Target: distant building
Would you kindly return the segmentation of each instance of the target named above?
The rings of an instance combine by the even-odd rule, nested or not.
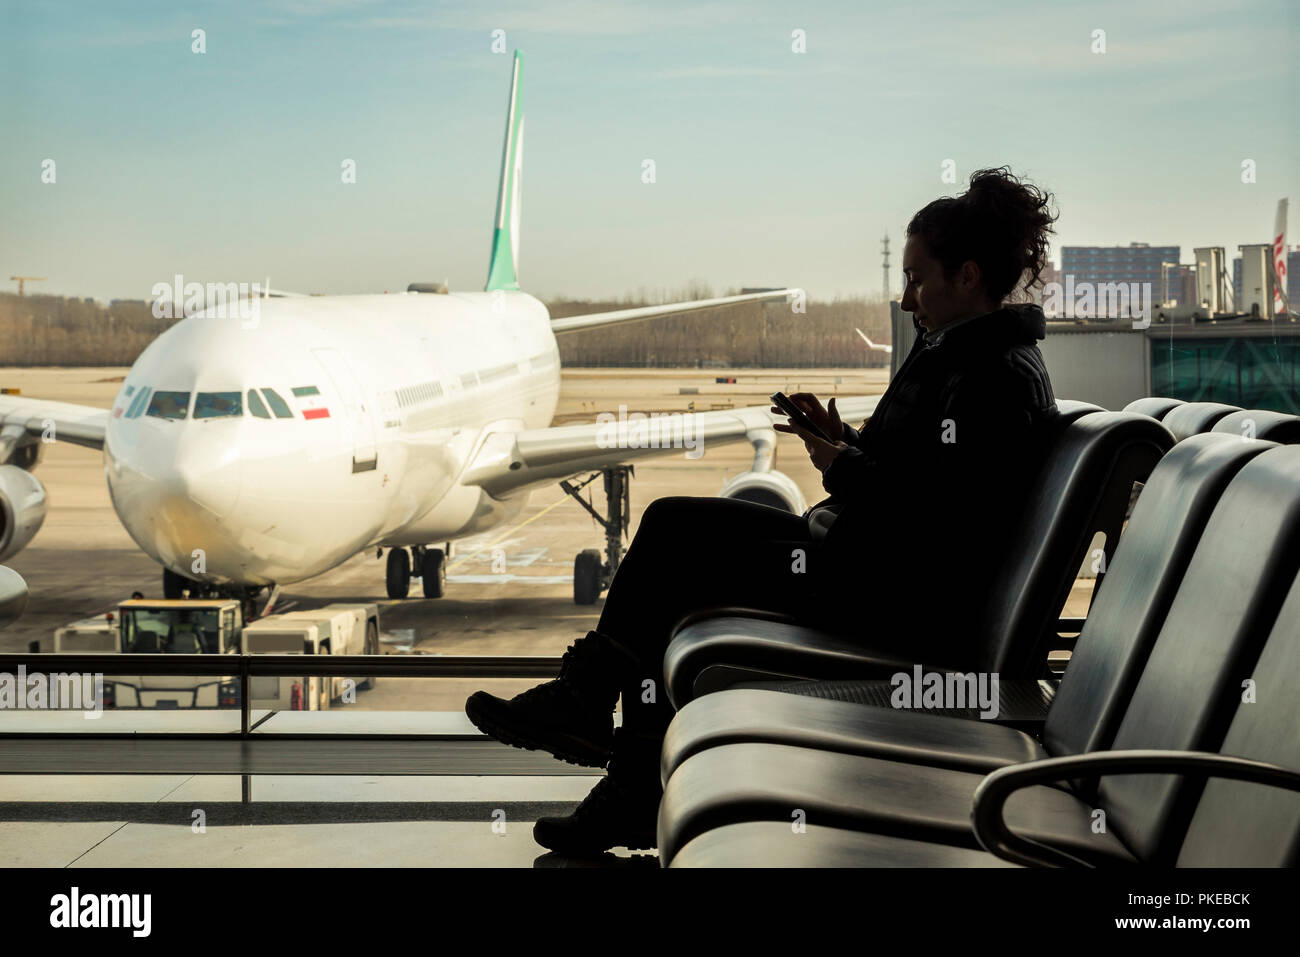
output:
[[[1131,243],[1127,246],[1063,246],[1061,252],[1060,281],[1064,282],[1066,277],[1072,277],[1075,286],[1084,283],[1095,285],[1111,283],[1148,283],[1152,301],[1159,302],[1163,300],[1168,274],[1171,300],[1176,270],[1163,268],[1163,264],[1179,264],[1181,251],[1179,246],[1154,246],[1144,243]]]

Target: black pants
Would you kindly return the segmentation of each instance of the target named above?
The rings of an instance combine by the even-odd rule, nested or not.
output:
[[[700,497],[665,497],[650,503],[610,587],[597,629],[634,654],[637,663],[624,680],[622,691],[623,727],[642,735],[662,735],[674,714],[663,684],[663,657],[673,629],[688,613],[714,606],[742,606],[799,615],[800,619],[817,620],[820,603],[817,593],[817,546],[810,536],[805,518],[774,508],[728,499]]]

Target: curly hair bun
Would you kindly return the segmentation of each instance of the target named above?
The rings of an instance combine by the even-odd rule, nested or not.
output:
[[[1007,166],[973,172],[967,192],[956,198],[946,198],[933,201],[913,216],[906,233],[921,238],[949,277],[968,260],[978,264],[987,292],[1000,302],[1019,287],[1028,288],[1035,284],[1046,266],[1051,232],[1058,215],[1050,208],[1051,194],[1017,177]]]

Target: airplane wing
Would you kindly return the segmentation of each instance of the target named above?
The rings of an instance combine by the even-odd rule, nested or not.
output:
[[[8,461],[10,450],[25,436],[44,437],[48,435],[56,440],[95,449],[102,449],[109,415],[109,410],[56,401],[33,399],[10,395],[0,395],[0,462]]]
[[[789,288],[709,299],[635,308],[554,319],[550,320],[552,331],[557,334],[611,325],[634,322],[685,314],[739,303],[787,300],[802,293],[798,288]]]
[[[604,421],[531,430],[488,432],[459,482],[464,485],[477,485],[499,499],[536,486],[550,484],[578,473],[650,457],[672,454],[700,457],[710,446],[749,440],[759,447],[774,448],[776,434],[771,425],[786,418],[759,406],[730,410],[649,414],[617,418],[611,415]],[[842,420],[856,426],[872,414],[881,396],[835,398]]]
[[[892,346],[886,345],[876,344],[860,329],[854,329],[864,341],[868,347],[875,350],[882,351],[888,354],[892,354]]]

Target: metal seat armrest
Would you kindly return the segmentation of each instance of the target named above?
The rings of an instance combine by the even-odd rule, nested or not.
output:
[[[972,824],[980,845],[1002,859],[1029,866],[1080,867],[1094,866],[1065,852],[1016,835],[1007,825],[1004,818],[1005,803],[1014,792],[1031,785],[1053,783],[1073,778],[1105,776],[1111,774],[1192,774],[1245,781],[1300,791],[1300,772],[1268,763],[1207,752],[1152,750],[1104,751],[1046,759],[1002,768],[989,774],[976,789],[972,810]]]

